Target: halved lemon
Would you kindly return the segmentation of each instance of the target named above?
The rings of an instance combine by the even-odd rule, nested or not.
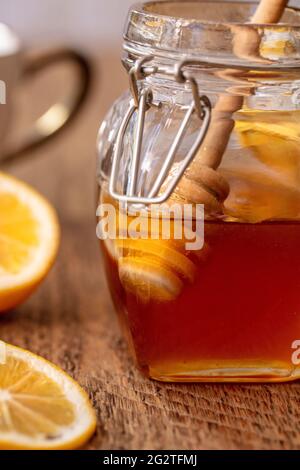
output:
[[[57,450],[64,449],[75,449],[81,447],[94,433],[96,425],[96,417],[85,392],[75,381],[59,368],[44,359],[29,352],[2,342],[1,347],[2,355],[0,363],[0,449],[53,449]]]
[[[59,225],[55,211],[43,197],[27,185],[16,179],[0,172],[0,312],[14,308],[28,297],[49,271],[57,253],[59,242]]]

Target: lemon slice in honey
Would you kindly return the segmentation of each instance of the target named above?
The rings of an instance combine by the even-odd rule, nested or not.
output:
[[[261,162],[266,165],[271,169],[283,175],[289,183],[298,184],[300,164],[300,112],[293,113],[287,118],[286,113],[271,113],[244,111],[240,115],[246,117],[246,120],[237,120],[235,129],[239,136],[242,146],[250,148],[254,156]]]
[[[142,302],[146,303],[152,300],[163,302],[167,302],[176,299],[181,292],[183,287],[182,281],[170,270],[154,259],[145,257],[128,257],[119,259],[119,276],[122,284],[125,290],[133,294]]]

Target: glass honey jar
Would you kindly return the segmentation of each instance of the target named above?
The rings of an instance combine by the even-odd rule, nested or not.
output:
[[[99,131],[97,176],[99,187],[99,200],[97,233],[101,241],[109,287],[124,330],[139,367],[150,378],[163,381],[188,382],[270,382],[296,380],[300,375],[300,43],[300,22],[297,10],[286,9],[278,24],[257,24],[249,22],[257,6],[255,2],[228,2],[224,1],[196,2],[162,1],[132,7],[125,26],[123,62],[129,76],[129,90],[114,103]]]

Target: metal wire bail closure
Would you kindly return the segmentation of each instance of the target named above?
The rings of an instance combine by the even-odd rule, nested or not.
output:
[[[170,71],[163,71],[155,67],[144,66],[146,63],[152,60],[153,56],[146,56],[138,60],[131,69],[129,73],[130,89],[133,97],[118,131],[112,164],[112,170],[109,185],[109,194],[115,199],[122,202],[136,204],[160,204],[169,199],[185,172],[194,159],[200,148],[208,130],[211,118],[211,103],[207,96],[200,96],[198,85],[192,74],[183,70],[186,60],[177,64],[172,75],[178,83],[190,83],[193,97],[193,101],[189,107],[177,134],[163,163],[159,173],[149,193],[143,196],[136,194],[136,190],[140,165],[142,147],[146,113],[153,106],[161,106],[153,103],[153,94],[150,87],[143,88],[139,92],[138,81],[144,79],[151,74],[164,72],[170,76]],[[129,182],[126,194],[120,194],[117,190],[118,172],[123,151],[124,138],[131,119],[137,110],[137,117],[133,152],[128,177]],[[171,179],[166,189],[161,193],[162,187],[172,167],[175,157],[187,130],[190,120],[195,112],[202,123],[195,142],[181,163],[177,172]]]

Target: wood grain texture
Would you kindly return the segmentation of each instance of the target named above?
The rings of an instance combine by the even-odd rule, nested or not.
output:
[[[98,415],[98,432],[86,448],[96,449],[300,449],[300,384],[266,385],[177,385],[156,383],[143,378],[133,365],[119,330],[105,281],[95,233],[95,144],[98,124],[112,101],[128,83],[115,53],[114,58],[102,57],[100,64],[105,65],[97,76],[92,96],[81,117],[65,135],[31,157],[2,168],[20,177],[32,184],[48,197],[58,210],[62,228],[62,243],[57,263],[46,281],[27,303],[0,320],[0,337],[6,341],[30,349],[59,365],[81,383],[89,393]]]

